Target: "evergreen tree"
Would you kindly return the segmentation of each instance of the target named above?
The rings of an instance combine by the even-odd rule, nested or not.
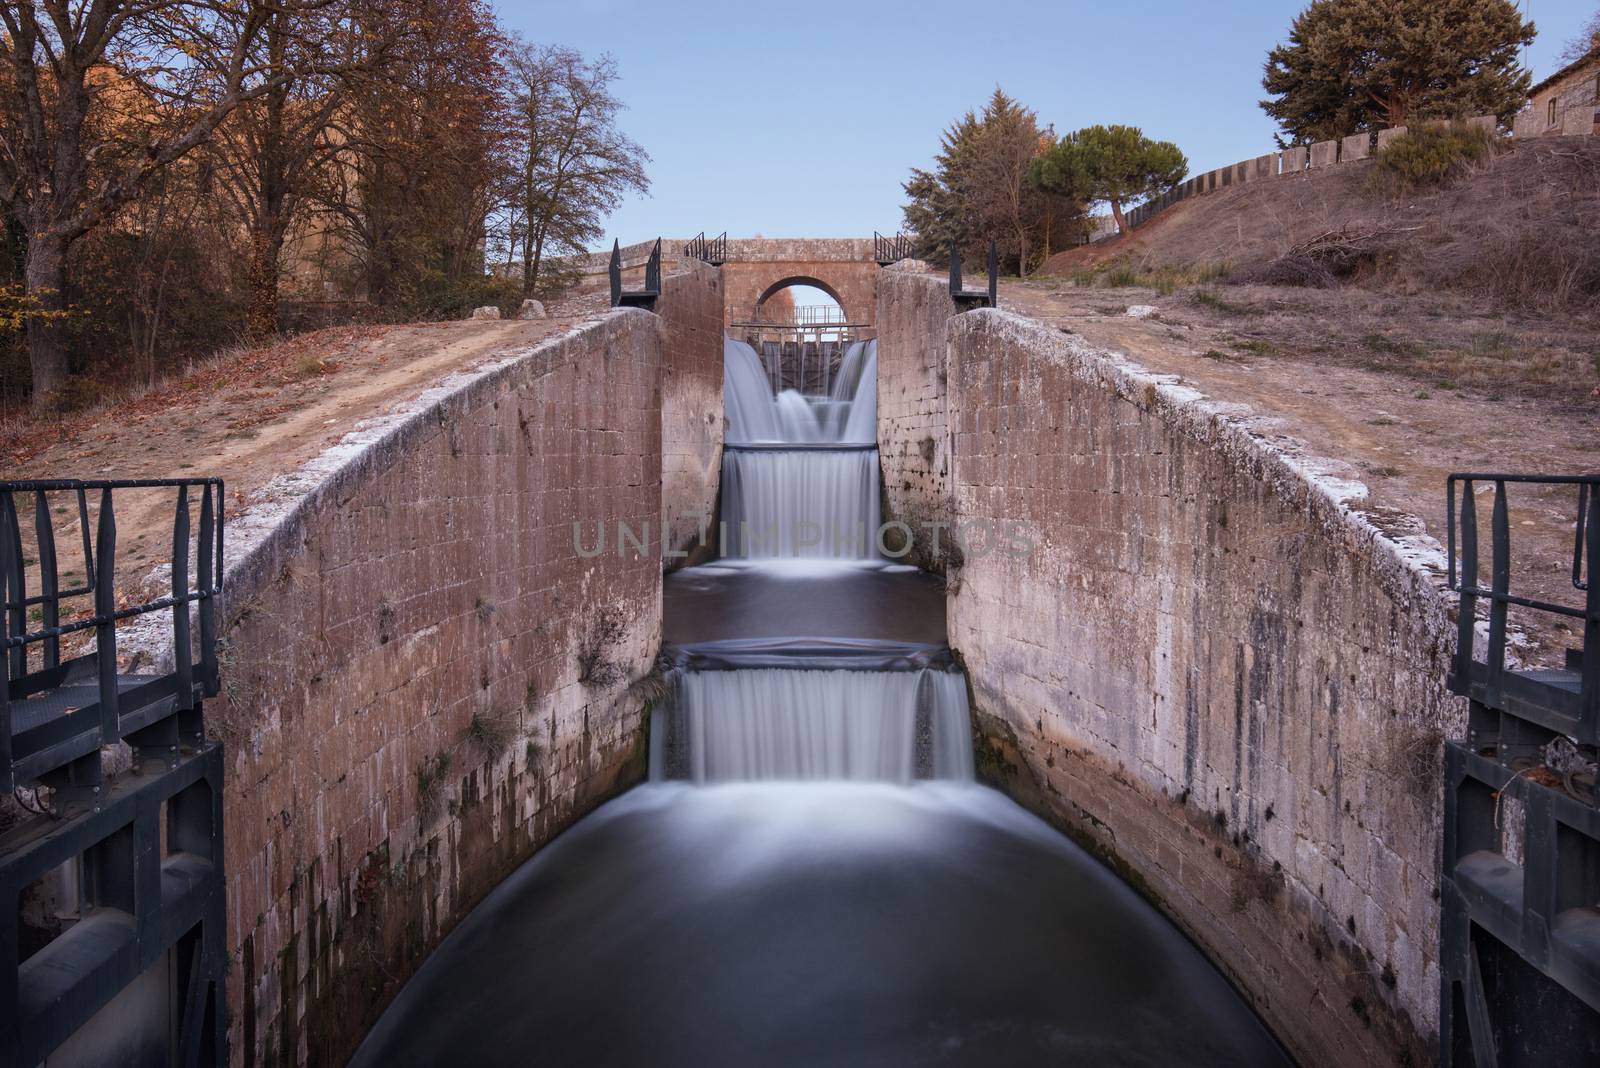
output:
[[[1530,77],[1518,62],[1519,50],[1534,39],[1535,26],[1524,20],[1510,0],[1316,0],[1294,20],[1288,42],[1270,51],[1262,84],[1271,97],[1260,106],[1279,123],[1281,144],[1307,143],[1416,120],[1494,114],[1504,123],[1525,103]]]
[[[952,246],[967,260],[982,260],[992,239],[998,244],[1002,258],[1022,275],[1081,227],[1082,204],[1040,187],[1030,179],[1033,162],[1055,141],[1052,131],[1039,125],[1036,114],[997,88],[981,113],[969,112],[944,132],[932,172],[916,168],[903,188],[910,200],[903,210],[906,228],[916,235],[918,257],[941,266],[949,261]]]
[[[1158,195],[1184,179],[1189,163],[1175,143],[1151,140],[1135,127],[1119,125],[1097,125],[1070,134],[1058,141],[1034,163],[1031,178],[1037,187],[1064,197],[1108,204],[1120,231],[1127,232],[1122,206],[1130,201]]]

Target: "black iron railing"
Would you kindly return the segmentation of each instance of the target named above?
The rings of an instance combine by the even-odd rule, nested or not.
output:
[[[881,266],[887,266],[895,262],[913,257],[913,242],[910,236],[901,233],[888,237],[874,231],[874,259]]]
[[[639,290],[625,291],[622,285],[622,260],[619,242],[615,241],[609,267],[612,306],[641,307],[651,311],[661,291],[661,241],[658,237],[646,263],[643,287]]]
[[[997,243],[991,239],[988,250],[987,265],[987,290],[970,291],[963,288],[961,253],[956,246],[952,244],[949,279],[949,289],[951,298],[956,304],[958,311],[966,311],[986,307],[997,307],[997,293],[998,271]]]
[[[694,238],[687,242],[684,248],[684,255],[691,258],[698,259],[714,266],[720,266],[726,262],[727,236],[726,230],[716,238],[708,239],[704,230]]]
[[[1600,582],[1595,581],[1600,545],[1600,476],[1478,474],[1452,474],[1448,480],[1448,585],[1459,594],[1458,643],[1451,680],[1452,690],[1492,708],[1510,711],[1589,744],[1600,742]],[[1582,607],[1518,595],[1511,591],[1511,542],[1507,485],[1567,486],[1575,489],[1576,503],[1571,579],[1574,589],[1584,594]],[[1569,660],[1566,668],[1549,671],[1512,671],[1506,665],[1508,611],[1511,605],[1583,621],[1584,648]],[[1492,483],[1489,585],[1481,584],[1479,567],[1480,545],[1476,486]],[[1473,638],[1480,599],[1488,602],[1489,629],[1485,660],[1475,659]]]
[[[1458,643],[1450,671],[1449,688],[1468,698],[1467,735],[1444,745],[1444,819],[1440,900],[1440,1062],[1448,1066],[1593,1060],[1600,1050],[1600,929],[1595,922],[1600,884],[1600,791],[1596,787],[1596,746],[1600,733],[1600,476],[1551,476],[1474,473],[1448,478],[1448,586],[1459,595]],[[1576,501],[1571,581],[1581,605],[1513,593],[1509,486],[1572,488]],[[1553,669],[1507,666],[1508,613],[1514,607],[1581,621],[1583,643]],[[1478,487],[1491,487],[1488,584],[1481,581]],[[1488,631],[1484,658],[1476,656],[1478,609],[1487,601]]]
[[[222,591],[223,485],[219,479],[47,480],[0,482],[0,564],[5,610],[0,645],[5,651],[5,686],[0,689],[0,790],[47,777],[72,763],[175,714],[192,711],[198,699],[216,694],[219,683],[216,649],[218,605]],[[126,605],[117,600],[115,491],[131,489],[175,490],[170,594]],[[145,675],[118,671],[116,624],[165,609],[173,612],[173,666],[170,672]],[[84,583],[62,589],[50,497],[66,493],[75,501],[83,553]],[[27,560],[19,519],[18,497],[33,496],[36,561]],[[62,661],[62,638],[92,630],[93,645],[83,654]],[[198,535],[191,583],[191,489],[199,493]],[[63,622],[63,606],[78,598],[93,598],[87,610]],[[94,543],[90,544],[88,494],[99,494]],[[199,650],[193,648],[190,605],[198,605]],[[39,593],[29,594],[26,577],[36,567]],[[38,664],[33,664],[29,649],[39,647]],[[37,627],[30,620],[30,610],[38,612]]]
[[[8,791],[31,784],[50,788],[48,809],[39,789],[25,806],[44,816],[0,835],[0,970],[0,1064],[40,1064],[87,1026],[90,1046],[142,1062],[215,1066],[225,1060],[227,954],[223,840],[223,750],[205,735],[202,703],[220,690],[217,639],[223,581],[224,486],[220,479],[7,481],[0,484],[0,785]],[[116,498],[124,490],[173,492],[170,593],[139,603],[124,603],[118,592]],[[143,674],[118,666],[117,623],[164,610],[173,612],[171,664]],[[63,587],[52,502],[65,500],[80,529],[84,581]],[[31,923],[18,906],[30,889],[47,886],[56,903],[53,930]],[[137,1000],[113,1015],[101,1012],[121,991],[158,969],[166,977],[153,999]],[[101,767],[101,746],[121,741],[133,749],[133,766],[112,778]],[[32,558],[19,517],[32,504]],[[198,531],[190,515],[198,497]]]

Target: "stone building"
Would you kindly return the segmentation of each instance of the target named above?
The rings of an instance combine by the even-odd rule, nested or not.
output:
[[[1600,131],[1600,34],[1597,34],[1588,53],[1532,87],[1529,96],[1529,106],[1515,117],[1514,134],[1519,137],[1592,134]]]

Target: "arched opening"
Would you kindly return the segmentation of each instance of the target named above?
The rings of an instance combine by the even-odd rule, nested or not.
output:
[[[760,355],[776,392],[790,388],[809,395],[826,395],[839,368],[845,348],[853,338],[849,318],[836,290],[822,280],[808,276],[791,276],[772,283],[761,293],[745,322],[735,324]]]
[[[844,329],[848,323],[845,310],[837,292],[825,282],[811,277],[797,276],[776,281],[762,293],[755,306],[751,321],[781,327],[792,327],[807,333],[811,340],[845,340]]]

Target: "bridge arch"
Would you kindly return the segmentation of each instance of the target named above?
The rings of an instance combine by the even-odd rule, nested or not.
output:
[[[821,279],[807,275],[796,275],[775,281],[764,290],[755,302],[756,306],[762,305],[779,292],[792,286],[810,286],[824,293],[843,308],[844,302],[839,293],[830,285]]]
[[[724,286],[725,326],[750,320],[756,308],[785,287],[797,284],[810,285],[829,295],[843,309],[846,320],[864,331],[875,328],[879,267],[873,258],[871,242],[858,239],[754,239],[729,242],[728,257],[721,269]]]

